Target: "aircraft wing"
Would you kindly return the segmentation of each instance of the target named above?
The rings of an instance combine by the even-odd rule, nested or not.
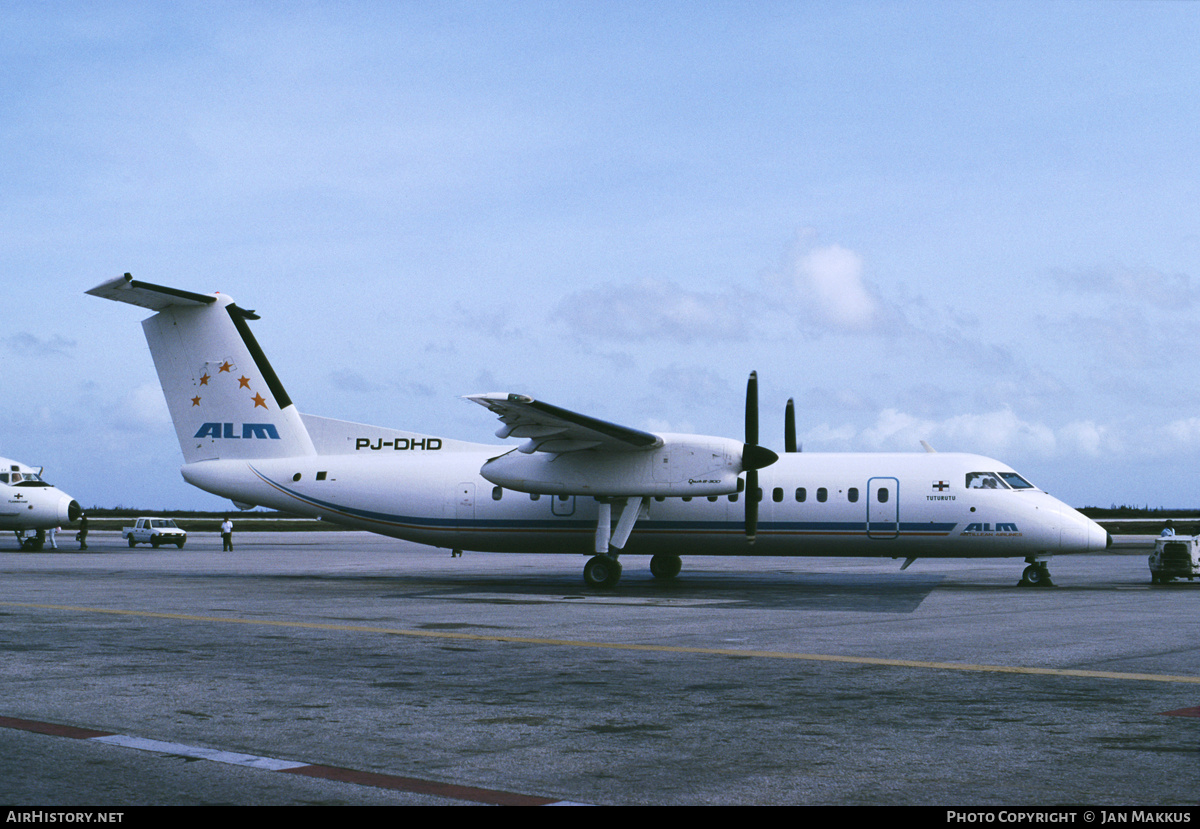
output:
[[[523,453],[543,452],[559,454],[597,448],[609,451],[624,452],[653,449],[663,444],[663,439],[657,435],[604,421],[554,406],[519,394],[491,393],[470,395],[465,398],[494,411],[504,425],[496,431],[497,438],[520,437],[529,439],[518,448]]]

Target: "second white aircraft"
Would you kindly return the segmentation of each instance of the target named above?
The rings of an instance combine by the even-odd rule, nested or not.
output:
[[[490,445],[300,414],[250,331],[248,321],[259,318],[224,294],[200,294],[142,282],[126,274],[87,292],[156,311],[142,323],[185,459],[184,480],[245,508],[263,506],[444,548],[499,552],[572,552],[590,555],[583,576],[591,586],[613,586],[621,576],[618,554],[650,555],[653,575],[670,579],[680,572],[681,555],[880,556],[906,559],[956,557],[1016,557],[1026,559],[1023,584],[1049,584],[1046,559],[1055,554],[1103,551],[1112,541],[1102,527],[1030,483],[1004,463],[977,455],[949,453],[777,453],[758,445],[756,378],[752,373],[747,394],[746,439],[651,433],[606,422],[513,393],[469,395],[501,419],[497,437],[524,439],[519,447]]]
[[[43,480],[41,467],[32,467],[8,458],[0,458],[0,530],[13,530],[22,549],[41,550],[45,543],[47,531],[56,529],[65,524],[75,522],[82,514],[82,509],[75,499]],[[34,533],[27,537],[26,532]]]

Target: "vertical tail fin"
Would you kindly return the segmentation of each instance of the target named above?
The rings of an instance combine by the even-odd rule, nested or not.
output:
[[[86,293],[158,311],[142,324],[186,463],[215,459],[270,458],[317,454],[301,418],[251,332],[247,321],[259,316],[236,305],[230,296],[219,294],[197,294],[136,281],[129,274],[91,289]]]

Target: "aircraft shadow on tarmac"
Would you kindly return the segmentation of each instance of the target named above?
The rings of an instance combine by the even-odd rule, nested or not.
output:
[[[629,573],[614,590],[591,590],[580,584],[577,577],[483,576],[477,573],[402,578],[406,590],[390,591],[383,598],[394,599],[428,598],[472,603],[543,604],[549,601],[577,601],[590,604],[639,604],[702,605],[715,608],[725,605],[745,609],[758,608],[893,613],[912,613],[943,579],[940,575],[899,574],[773,573],[711,573],[693,572],[667,583]]]

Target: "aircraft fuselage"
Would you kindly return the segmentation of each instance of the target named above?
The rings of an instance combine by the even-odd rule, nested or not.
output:
[[[977,455],[948,453],[786,454],[761,473],[757,542],[749,544],[744,535],[744,493],[648,499],[624,554],[942,557],[1025,557],[1104,550],[1109,538],[1103,529],[1069,506],[1037,488],[968,488],[968,476],[989,472],[982,482],[999,481],[998,473],[1016,474],[1005,464]],[[509,449],[481,445],[478,450],[377,456],[325,455],[281,459],[204,461],[183,467],[184,479],[198,487],[233,500],[321,518],[330,522],[440,547],[486,551],[592,553],[600,503],[594,496],[533,495],[493,485],[478,473],[485,461]]]

